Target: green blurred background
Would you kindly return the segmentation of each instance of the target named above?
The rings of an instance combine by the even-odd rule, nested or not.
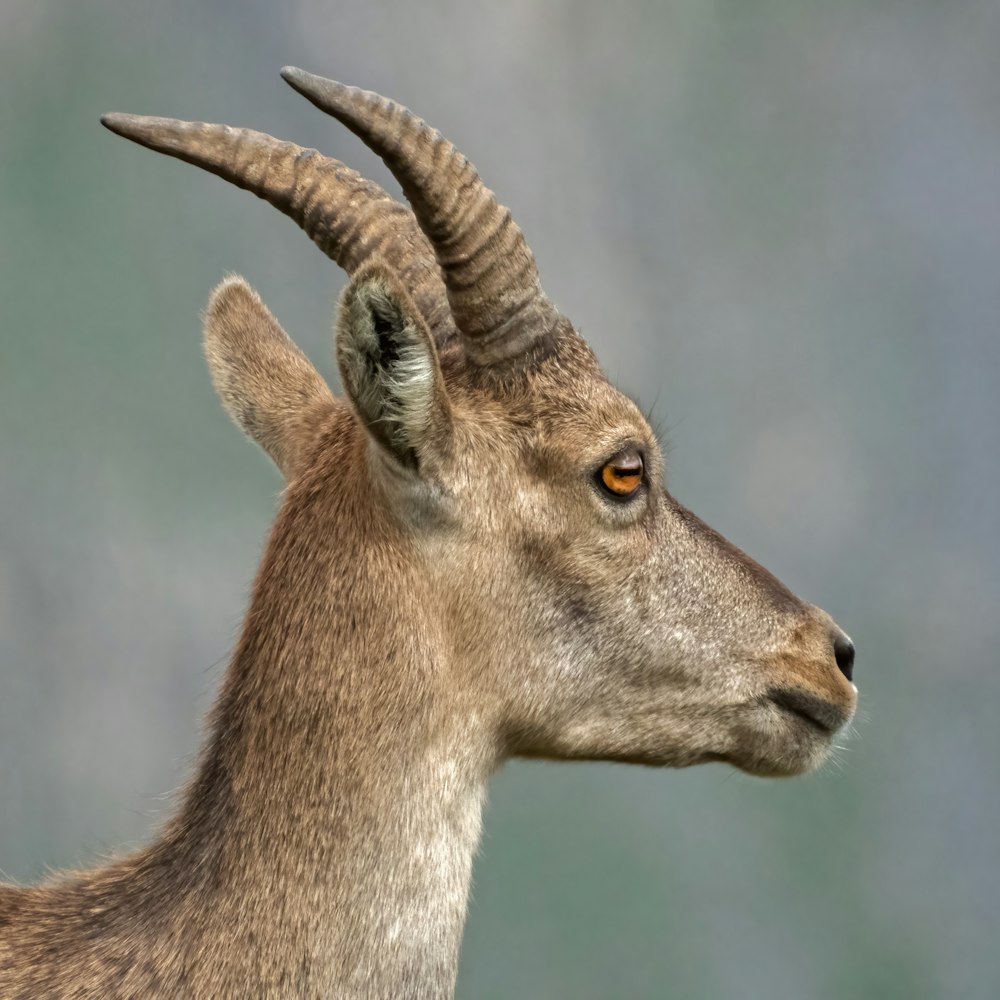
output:
[[[393,188],[373,156],[279,81],[285,62],[384,92],[410,105],[457,141],[511,208],[535,249],[547,290],[596,346],[610,375],[666,427],[672,491],[799,592],[830,610],[857,642],[861,716],[839,761],[807,779],[770,783],[712,766],[685,772],[513,763],[493,785],[458,984],[463,998],[994,998],[1000,995],[1000,531],[1000,337],[1000,6],[993,0],[838,2],[711,0],[468,3],[391,0],[176,0],[0,0],[0,867],[17,880],[88,860],[146,839],[188,774],[200,727],[233,641],[281,481],[220,412],[200,356],[198,314],[212,285],[228,270],[244,273],[331,380],[330,319],[343,276],[275,210],[199,171],[132,146],[100,129],[99,113],[116,110],[245,124],[328,151]]]

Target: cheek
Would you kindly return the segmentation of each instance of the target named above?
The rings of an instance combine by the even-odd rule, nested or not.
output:
[[[586,585],[564,577],[560,583],[554,600],[550,636],[560,636],[559,644],[589,670],[604,675],[644,677],[656,674],[661,659],[662,642],[646,589],[638,584],[632,576],[612,570],[601,575],[605,578],[595,582],[594,573]]]
[[[510,596],[515,603],[508,621],[512,628],[517,621],[526,621],[539,650],[546,649],[563,661],[570,658],[594,665],[607,660],[619,667],[648,657],[645,651],[652,648],[656,614],[650,583],[652,544],[645,529],[638,524],[624,529],[595,525],[589,540],[570,534],[566,522],[577,523],[584,517],[594,520],[593,511],[589,508],[555,526],[537,517],[515,542],[513,555],[519,567],[519,583]]]
[[[655,551],[649,538],[632,536],[629,543],[606,553],[599,568],[591,566],[590,584],[562,601],[562,617],[566,625],[586,637],[588,649],[593,656],[624,679],[629,678],[639,685],[667,680],[689,688],[693,682],[725,686],[732,659],[724,653],[734,645],[727,623],[706,612],[702,602],[685,587],[685,576],[671,560],[669,551]],[[713,676],[705,677],[705,669],[711,669]]]

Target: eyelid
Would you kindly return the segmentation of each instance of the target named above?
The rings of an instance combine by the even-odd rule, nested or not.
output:
[[[636,457],[644,474],[647,467],[646,454],[646,449],[640,443],[633,441],[628,441],[612,452],[599,464],[598,468],[603,469],[606,465],[613,464],[627,457]]]
[[[612,466],[617,469],[629,470],[636,469],[641,473],[644,468],[643,456],[633,449],[629,449],[624,452],[620,453],[609,460],[604,467]]]

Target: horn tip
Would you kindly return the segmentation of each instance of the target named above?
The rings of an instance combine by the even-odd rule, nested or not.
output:
[[[312,75],[297,67],[288,65],[283,67],[280,71],[280,75],[284,81],[295,87],[299,84],[306,84]]]
[[[100,122],[104,127],[117,134],[122,134],[132,116],[120,113],[107,113],[100,116]]]
[[[165,149],[172,137],[171,133],[182,123],[167,119],[120,113],[109,113],[101,116],[101,123],[112,132],[136,143],[154,148]]]
[[[344,84],[315,75],[293,66],[284,66],[280,72],[282,79],[300,93],[308,98],[313,99],[322,91],[328,92],[346,89]]]

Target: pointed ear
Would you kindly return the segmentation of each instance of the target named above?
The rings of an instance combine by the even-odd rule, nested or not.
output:
[[[204,348],[214,386],[234,421],[270,455],[288,480],[294,475],[303,445],[309,442],[318,409],[335,404],[330,390],[311,364],[280,326],[254,290],[239,276],[230,276],[214,290],[204,316]]]
[[[450,407],[434,342],[426,324],[399,279],[382,262],[373,262],[359,270],[342,295],[338,319],[337,356],[344,388],[359,417],[377,443],[403,467],[418,472],[429,458],[446,446],[451,426]]]

